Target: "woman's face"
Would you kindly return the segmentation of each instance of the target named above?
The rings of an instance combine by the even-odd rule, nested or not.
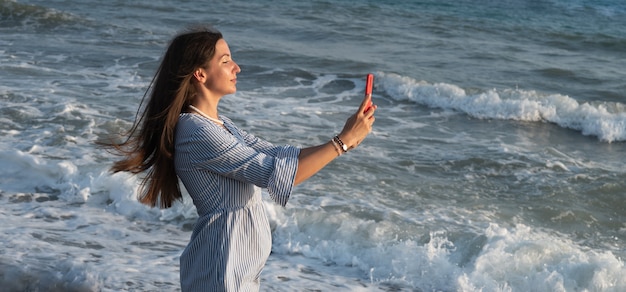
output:
[[[221,39],[217,41],[215,49],[215,54],[209,63],[209,67],[204,69],[206,73],[206,80],[204,83],[205,87],[213,94],[220,97],[228,94],[232,94],[236,92],[237,75],[241,70],[239,66],[233,61],[228,45],[224,39]]]

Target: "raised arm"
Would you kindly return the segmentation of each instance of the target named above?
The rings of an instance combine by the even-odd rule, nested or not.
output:
[[[294,185],[297,185],[309,178],[319,171],[334,159],[343,153],[339,145],[331,139],[326,143],[311,147],[301,149],[298,159],[298,165]],[[371,131],[373,124],[375,120],[374,113],[377,107],[374,105],[365,112],[364,112],[371,99],[371,94],[365,96],[356,113],[349,117],[338,137],[349,149],[354,149],[360,144]]]

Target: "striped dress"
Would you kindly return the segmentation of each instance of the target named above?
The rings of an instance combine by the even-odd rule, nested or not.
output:
[[[260,274],[271,251],[271,233],[269,223],[261,199],[261,188],[266,188],[272,200],[283,206],[287,203],[293,187],[300,149],[293,146],[275,146],[239,129],[227,118],[220,116],[226,129],[199,115],[188,113],[181,113],[176,129],[175,144],[175,163],[176,173],[192,198],[199,216],[192,233],[190,241],[180,257],[180,271],[181,287],[183,291],[258,291]]]

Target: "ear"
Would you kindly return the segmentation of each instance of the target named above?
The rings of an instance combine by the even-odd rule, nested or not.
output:
[[[199,68],[195,70],[193,75],[196,80],[201,83],[205,83],[207,76],[207,75],[204,69],[203,68]]]

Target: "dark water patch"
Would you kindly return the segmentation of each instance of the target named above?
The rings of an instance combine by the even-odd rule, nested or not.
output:
[[[72,241],[65,236],[61,235],[42,234],[42,233],[33,232],[31,235],[33,238],[53,244],[60,244],[64,246],[68,246],[75,247],[83,249],[89,249],[100,250],[105,248],[104,246],[94,241],[90,241],[78,242]]]
[[[330,94],[337,94],[354,89],[355,85],[354,83],[348,80],[343,80],[337,79],[339,80],[334,80],[324,85],[319,91],[325,93]]]
[[[21,203],[29,203],[34,201],[38,203],[46,202],[51,201],[55,201],[59,200],[58,195],[42,193],[19,193],[21,194],[16,194],[9,197],[9,202],[14,204]],[[70,218],[62,218],[65,219],[72,219]]]
[[[589,33],[574,31],[552,31],[545,33],[538,31],[540,39],[544,39],[546,45],[557,48],[573,52],[580,52],[589,53],[596,52],[598,53],[603,52],[615,54],[622,56],[626,56],[626,50],[623,49],[626,47],[626,38],[618,36],[602,33]]]
[[[184,248],[185,246],[171,242],[161,241],[152,241],[148,242],[144,241],[134,241],[136,242],[131,242],[130,245],[137,246],[142,248],[146,248],[151,250],[160,251],[178,251]]]
[[[592,76],[588,71],[586,75],[585,72],[579,72],[571,70],[560,68],[545,68],[535,70],[540,76],[556,80],[561,80],[573,83],[580,84],[593,85],[597,85],[603,82],[603,80],[590,77]]]

